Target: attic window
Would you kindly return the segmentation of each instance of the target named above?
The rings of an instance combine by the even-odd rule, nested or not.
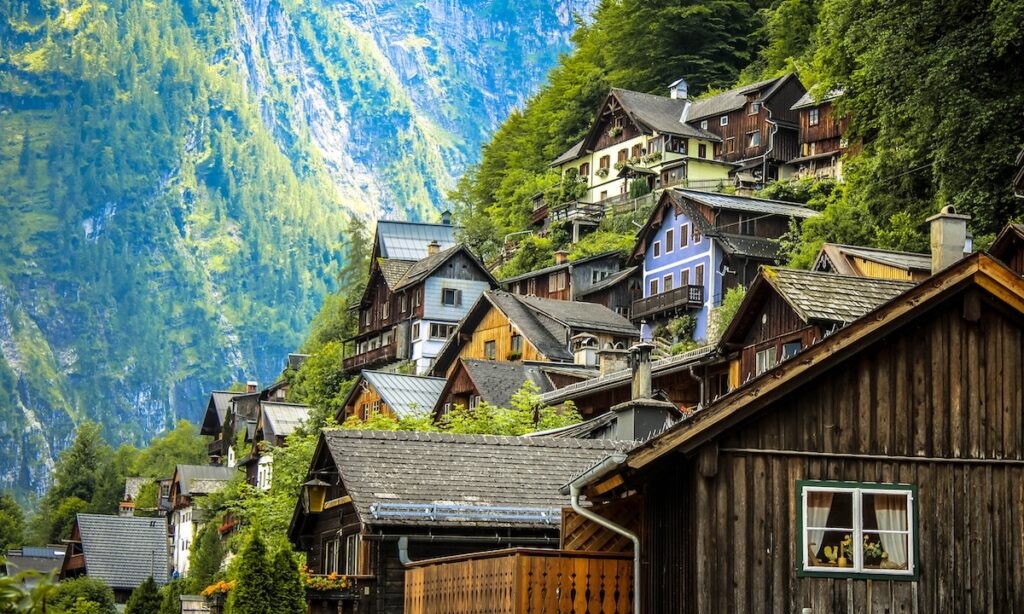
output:
[[[729,122],[728,119],[728,115],[724,115],[720,117],[720,126],[727,126]]]
[[[756,353],[755,362],[755,376],[758,376],[774,367],[776,363],[776,346],[772,346],[761,350]]]
[[[496,341],[491,340],[484,343],[484,352],[486,360],[496,360]]]
[[[708,121],[706,120],[702,120],[700,124],[701,129],[703,130],[707,130],[708,126]]]
[[[462,292],[459,289],[445,288],[442,291],[442,304],[445,306],[457,306],[461,305]]]
[[[749,113],[751,115],[755,115],[759,113],[761,109],[761,102],[753,102],[750,104]]]

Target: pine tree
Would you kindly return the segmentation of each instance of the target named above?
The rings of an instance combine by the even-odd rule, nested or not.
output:
[[[303,614],[306,610],[305,593],[295,558],[290,546],[284,544],[276,553],[273,562],[273,593],[274,599],[272,607],[273,614]]]
[[[214,522],[206,524],[200,531],[190,554],[189,575],[189,588],[193,593],[198,593],[214,582],[216,576],[220,571],[221,565],[224,555],[224,549]]]
[[[271,605],[274,599],[274,584],[266,547],[257,530],[253,530],[241,553],[236,587],[231,593],[231,614],[273,614]]]
[[[179,579],[171,582],[167,584],[160,590],[161,600],[158,614],[180,614],[181,608],[180,596],[185,593],[186,585],[185,580]]]
[[[125,614],[159,614],[161,607],[162,599],[152,575],[133,591],[128,600],[125,609]]]

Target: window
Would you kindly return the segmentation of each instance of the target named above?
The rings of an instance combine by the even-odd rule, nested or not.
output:
[[[462,292],[458,289],[446,288],[442,288],[442,304],[445,306],[457,306],[461,305]]]
[[[802,345],[801,341],[798,340],[782,344],[782,350],[781,359],[786,360],[793,357],[801,351]]]
[[[608,277],[610,273],[606,270],[600,269],[592,270],[592,283],[595,284],[600,282]]]
[[[653,258],[657,258],[661,256],[661,243],[660,241],[656,241],[653,245]]]
[[[403,293],[400,300],[400,309],[401,313],[406,313],[408,309],[408,296]]]
[[[665,292],[671,291],[673,288],[673,278],[672,274],[668,274],[663,277],[663,287]]]
[[[774,367],[776,363],[776,346],[772,346],[761,350],[756,353],[755,362],[755,376],[758,376]]]
[[[680,286],[686,286],[690,285],[690,270],[687,268],[681,270],[680,275]]]
[[[670,253],[674,251],[675,242],[674,241],[674,230],[670,228],[666,232],[665,243],[666,249],[666,253]]]
[[[747,147],[757,147],[761,145],[761,136],[760,131],[754,131],[747,134]]]
[[[568,275],[566,271],[562,271],[556,274],[557,279],[558,289],[560,291],[565,289],[567,285],[567,281]]]
[[[547,278],[548,284],[548,293],[553,293],[557,291],[557,283],[556,274],[549,274]]]
[[[414,341],[420,340],[421,336],[420,323],[418,322],[412,325],[412,329],[411,336]]]
[[[727,126],[729,122],[728,121],[728,116],[721,116],[720,119],[720,126]]]
[[[641,148],[640,144],[634,144],[631,150],[631,156],[634,157],[639,157],[641,154]]]
[[[655,295],[659,293],[659,283],[658,279],[651,279],[649,283],[649,287],[650,291],[649,294],[651,296]]]
[[[389,301],[385,301],[382,305],[382,320],[388,320],[390,315],[390,305]]]
[[[602,190],[600,193],[600,200],[605,200],[608,198],[608,194],[607,190]]]
[[[484,342],[484,350],[485,358],[489,360],[496,360],[496,341],[492,340]]]
[[[430,323],[430,337],[433,339],[446,339],[450,337],[454,331],[455,325],[451,324],[435,323]]]
[[[414,293],[414,307],[419,307],[422,302],[422,289],[417,289]]]
[[[689,224],[683,224],[680,226],[679,237],[679,246],[681,249],[687,247],[689,243]]]
[[[579,175],[584,178],[588,178],[590,174],[590,166],[589,162],[580,165]]]
[[[725,153],[727,154],[734,153],[735,149],[735,139],[731,137],[726,139],[725,140]]]
[[[361,536],[356,534],[345,536],[345,552],[344,565],[341,573],[345,575],[359,575],[360,571],[359,565],[360,561]]]
[[[819,112],[819,108],[811,108],[808,113],[808,122],[810,126],[815,126],[819,124],[820,119]]]
[[[701,243],[702,239],[702,235],[699,227],[694,226],[693,231],[693,243],[696,245]]]
[[[797,481],[797,494],[800,498],[799,533],[801,557],[799,575],[828,575],[881,577],[906,576],[912,579],[916,574],[916,487],[912,485],[811,481]]]
[[[702,120],[700,124],[701,129],[703,130],[707,130],[708,128],[708,121],[706,120]]]
[[[514,334],[511,336],[511,340],[510,347],[511,345],[510,353],[522,355],[522,336],[519,334]]]
[[[751,115],[755,115],[759,113],[761,109],[761,102],[752,102],[749,109],[748,113]]]
[[[702,143],[698,145],[698,158],[707,158],[707,145]]]
[[[599,168],[603,169],[607,169],[611,167],[610,160],[610,155],[605,155],[600,158],[599,163]]]
[[[532,295],[536,294],[536,278],[530,278],[527,282],[527,294]]]
[[[624,162],[628,160],[629,154],[628,149],[624,148],[617,152],[617,162]]]
[[[704,275],[704,264],[697,264],[694,270],[694,285],[701,287],[703,287],[705,282]]]
[[[322,550],[323,554],[323,564],[322,566],[324,574],[330,574],[338,571],[338,561],[339,539],[330,539],[323,542]]]
[[[738,219],[738,226],[740,234],[751,235],[755,235],[756,224],[754,216],[739,214]]]

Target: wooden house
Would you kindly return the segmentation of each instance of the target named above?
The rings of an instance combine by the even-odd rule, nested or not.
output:
[[[113,515],[77,514],[60,569],[60,580],[84,576],[100,580],[113,590],[116,604],[125,604],[133,590],[142,584],[147,578],[152,577],[159,588],[170,580],[167,539],[165,525],[159,518],[127,517]]]
[[[558,548],[562,498],[557,491],[560,485],[607,454],[621,450],[625,444],[611,441],[582,441],[569,439],[460,435],[441,433],[338,430],[324,430],[312,460],[304,500],[297,508],[288,534],[293,544],[306,555],[306,562],[314,574],[338,573],[354,580],[354,587],[340,592],[307,591],[311,612],[391,613],[403,611],[405,566],[425,558],[492,550],[513,546]]]
[[[190,549],[203,521],[200,510],[195,504],[197,498],[219,491],[225,487],[230,480],[238,474],[238,470],[232,467],[213,465],[190,465],[178,464],[171,481],[169,497],[170,509],[168,513],[167,529],[170,535],[172,570],[180,575],[188,574]]]
[[[445,379],[439,377],[419,376],[368,370],[364,370],[360,374],[335,416],[336,422],[340,424],[352,416],[365,421],[375,414],[381,414],[397,419],[426,417],[430,415],[445,384]]]
[[[640,295],[640,285],[637,267],[623,268],[621,264],[622,257],[618,251],[605,253],[570,261],[566,252],[560,251],[555,254],[556,264],[499,281],[503,289],[515,294],[560,300],[588,302],[602,305],[628,318],[631,305]]]
[[[919,282],[931,275],[931,255],[831,243],[824,243],[813,265],[811,270],[846,275]]]
[[[651,325],[686,315],[696,318],[694,339],[700,341],[708,337],[710,315],[728,289],[752,282],[761,264],[775,264],[779,256],[779,238],[788,231],[790,224],[818,215],[814,211],[802,205],[786,202],[678,189],[663,192],[648,220],[638,233],[632,260],[641,265],[643,298],[633,303],[631,316],[634,321],[646,321],[649,326],[644,338],[649,337]]]
[[[793,72],[779,77],[754,83],[693,101],[686,120],[691,125],[703,131],[715,134],[720,140],[714,153],[715,159],[736,164],[730,174],[739,185],[757,186],[786,177],[788,162],[799,156],[799,114],[792,107],[807,91]]]
[[[213,391],[210,395],[206,408],[199,434],[213,438],[208,445],[208,455],[211,463],[217,464],[226,458],[232,442],[224,439],[224,426],[231,403],[232,398],[240,393],[236,392],[223,391]]]
[[[378,226],[378,239],[366,288],[359,304],[359,329],[357,334],[346,342],[346,356],[342,364],[346,371],[353,374],[362,369],[379,367],[398,362],[411,362],[419,373],[423,373],[462,317],[483,291],[496,286],[496,282],[481,262],[462,244],[443,248],[436,237],[423,242],[424,255],[416,260],[404,259],[407,255],[420,253],[408,247],[409,242],[437,235],[436,226],[442,226],[450,233],[452,227],[444,225],[405,224],[396,226],[405,233],[401,239],[381,232],[382,221]],[[378,255],[395,253],[402,257]],[[431,232],[422,232],[425,226]],[[388,222],[389,227],[398,223]]]
[[[627,320],[604,306],[590,303],[554,300],[499,291],[489,291],[484,293],[459,324],[457,331],[438,353],[431,370],[432,375],[446,376],[458,358],[506,361],[537,361],[576,364],[594,367],[598,365],[597,350],[606,347],[626,348],[630,342],[639,338],[639,331]]]
[[[572,485],[593,500],[592,512],[611,517],[638,539],[642,612],[948,612],[1024,610],[1024,576],[1016,562],[1024,529],[1024,317],[1024,279],[1003,263],[981,252],[956,262],[768,370],[623,457],[613,458]],[[633,552],[632,544],[621,536],[583,522],[577,532],[562,536],[567,544],[609,541]]]
[[[1010,223],[999,234],[989,250],[992,256],[1002,261],[1019,274],[1024,275],[1024,224],[1018,223]]]
[[[273,473],[273,448],[282,447],[286,444],[286,439],[308,419],[310,407],[306,405],[280,402],[262,401],[260,405],[260,413],[254,429],[249,456],[237,464],[245,470],[247,483],[263,490],[270,490]]]
[[[790,108],[799,114],[799,155],[789,160],[795,177],[814,177],[820,179],[842,179],[842,158],[847,149],[847,142],[844,137],[849,121],[844,117],[840,117],[835,108],[834,103],[841,95],[841,91],[833,91],[820,98],[815,98],[811,92],[807,92]]]

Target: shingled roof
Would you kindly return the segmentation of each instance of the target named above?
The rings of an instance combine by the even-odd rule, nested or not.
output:
[[[468,248],[465,244],[459,244],[428,256],[414,263],[408,267],[399,281],[394,285],[388,284],[396,291],[424,280],[450,259],[459,253],[463,253],[472,261],[476,263],[482,273],[493,281],[491,275],[487,269]]]
[[[804,321],[821,321],[847,324],[915,286],[916,283],[883,279],[820,273],[793,269],[765,267],[763,274],[765,278],[793,308]]]
[[[430,526],[550,528],[552,523],[530,518],[489,517],[485,508],[525,508],[546,510],[556,518],[566,501],[558,489],[570,478],[613,452],[626,450],[631,444],[623,442],[534,437],[513,437],[416,432],[329,430],[322,432],[321,447],[328,450],[340,474],[341,481],[362,522],[371,526]],[[419,510],[429,510],[433,506],[442,506],[445,511],[435,514],[387,514],[386,509],[400,509],[404,505],[413,505]],[[466,508],[467,512],[460,516],[459,508]]]
[[[522,388],[526,381],[534,382],[541,394],[555,388],[541,366],[534,364],[526,364],[518,362],[504,362],[476,359],[463,359],[466,371],[479,392],[483,400],[492,405],[500,407],[510,407],[512,397]]]
[[[181,494],[187,496],[210,494],[219,490],[238,473],[236,468],[217,465],[192,465],[178,464],[176,468]]]
[[[764,100],[772,94],[784,80],[795,75],[789,74],[739,87],[711,96],[694,101],[688,116],[688,121],[695,121],[714,116],[723,115],[742,108],[746,105],[748,93],[761,90],[765,90],[759,99]]]
[[[410,268],[411,268],[417,263],[415,261],[383,258],[378,258],[378,265],[385,282],[390,289],[394,290],[396,288]]]
[[[130,590],[140,585],[151,575],[159,587],[168,582],[168,556],[166,526],[162,518],[124,517],[111,515],[77,514],[77,523],[86,565],[86,572],[89,577],[98,578],[114,589]]]
[[[626,112],[636,120],[657,132],[698,138],[714,142],[721,142],[721,138],[713,134],[690,125],[681,121],[683,112],[689,102],[691,108],[688,117],[692,115],[692,111],[696,103],[683,98],[673,98],[617,88],[613,88],[611,92],[619,101]]]

